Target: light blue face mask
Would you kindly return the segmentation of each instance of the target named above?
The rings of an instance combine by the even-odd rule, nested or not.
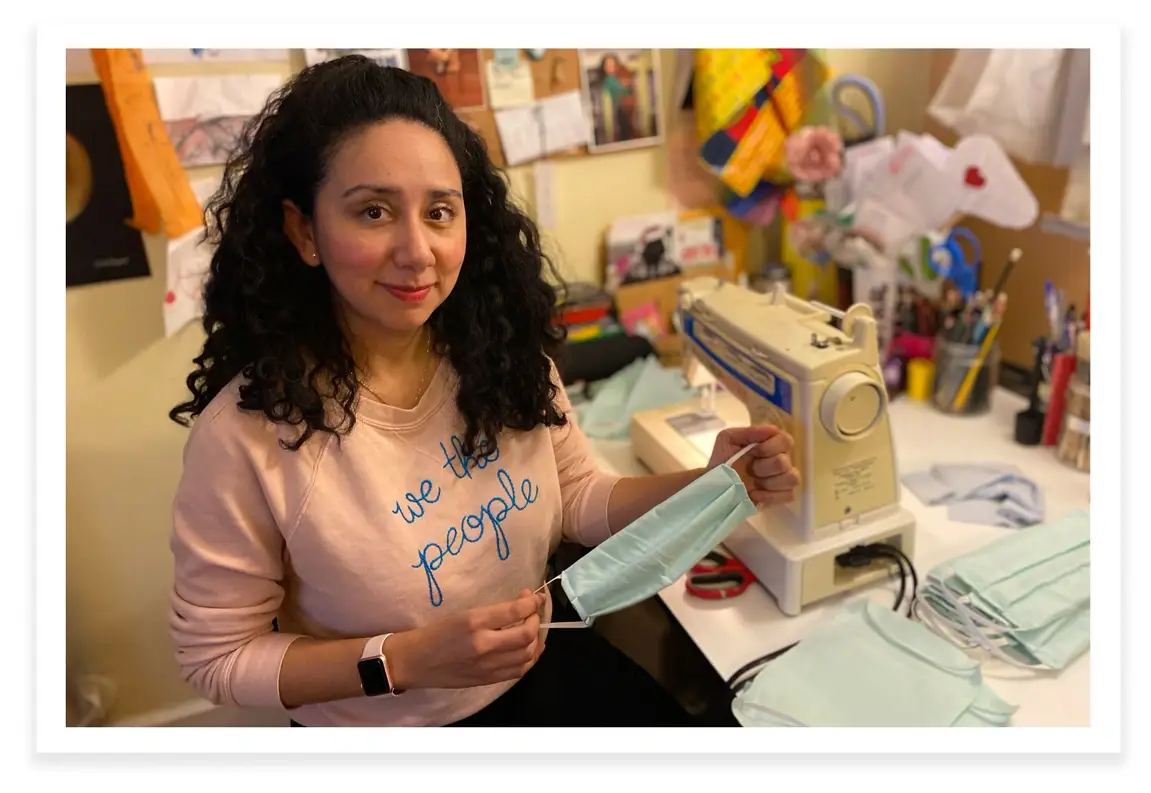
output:
[[[978,663],[924,627],[867,598],[847,604],[830,619],[818,626],[794,648],[765,667],[733,701],[733,713],[742,726],[897,727],[1005,726],[1016,709],[983,683]]]
[[[1088,512],[1076,511],[1053,523],[1031,527],[941,565],[930,572],[919,600],[919,615],[940,633],[966,646],[981,647],[1007,663],[1030,668],[1063,669],[1088,649],[1090,642],[1090,521]]]
[[[635,361],[599,385],[590,402],[581,407],[578,416],[581,428],[589,437],[600,439],[626,439],[632,415],[637,412],[657,408],[691,399],[697,394],[696,390],[688,387],[681,371],[664,368],[655,355]]]
[[[732,465],[754,446],[747,446],[723,465],[714,468],[591,550],[557,577],[567,596],[583,622],[550,624],[542,627],[588,627],[594,618],[623,609],[653,596],[677,580],[741,524],[757,512],[742,481]]]

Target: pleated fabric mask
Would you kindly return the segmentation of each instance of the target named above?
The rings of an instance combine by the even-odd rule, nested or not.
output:
[[[655,595],[678,579],[757,511],[739,475],[731,466],[755,446],[750,444],[724,463],[708,472],[591,550],[545,586],[558,579],[571,603],[584,622],[551,623],[542,627],[589,627],[595,618],[624,609]]]

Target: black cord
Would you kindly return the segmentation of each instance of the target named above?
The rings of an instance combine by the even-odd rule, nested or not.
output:
[[[902,558],[898,555],[887,548],[881,547],[875,547],[869,554],[874,558],[885,558],[894,561],[899,571],[899,590],[892,610],[898,613],[906,595],[907,580],[909,574]]]
[[[749,662],[740,668],[727,679],[726,684],[728,688],[737,691],[754,678],[748,678],[747,680],[739,681],[742,676],[747,673],[758,667],[769,663],[796,646],[797,642],[780,649]]]
[[[894,561],[900,572],[900,586],[893,608],[898,613],[907,594],[907,580],[910,576],[912,586],[907,608],[907,617],[914,620],[914,608],[919,587],[918,575],[914,565],[910,559],[900,548],[888,543],[874,543],[855,547],[837,557],[836,563],[846,567],[862,567],[881,557]],[[749,672],[769,663],[798,645],[798,641],[778,650],[746,663],[727,679],[726,684],[733,692],[737,692],[754,678],[754,675],[744,680],[739,680]]]

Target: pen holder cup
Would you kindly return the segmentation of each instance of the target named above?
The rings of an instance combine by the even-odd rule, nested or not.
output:
[[[947,340],[941,336],[936,339],[934,351],[935,374],[932,395],[932,404],[942,412],[955,415],[981,415],[990,410],[992,394],[998,384],[1001,352],[997,342],[992,343],[984,360],[980,363],[981,345],[958,343]]]

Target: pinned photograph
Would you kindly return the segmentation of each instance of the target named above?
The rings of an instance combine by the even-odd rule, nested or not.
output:
[[[618,49],[614,50],[580,50],[580,61],[584,99],[591,112],[593,139],[588,147],[592,153],[657,145],[662,141],[663,132],[660,111],[657,52],[649,49]]]
[[[407,51],[409,71],[431,79],[452,108],[457,111],[485,107],[484,83],[480,53],[479,49],[412,49]]]

